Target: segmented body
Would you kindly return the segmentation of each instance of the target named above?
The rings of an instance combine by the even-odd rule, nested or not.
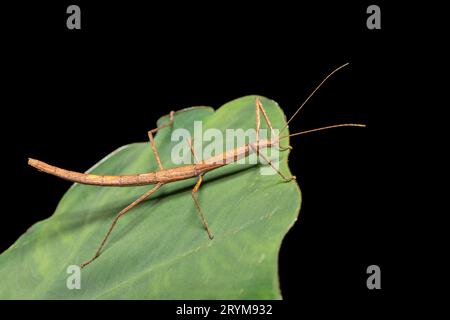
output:
[[[100,175],[85,173],[81,173],[60,168],[35,159],[29,159],[28,164],[38,170],[58,177],[67,180],[83,184],[106,186],[139,186],[160,183],[167,183],[196,177],[209,171],[237,161],[255,152],[257,147],[260,149],[269,147],[273,145],[275,141],[267,140],[260,140],[259,145],[255,142],[241,146],[195,164],[190,164],[148,173],[141,173],[129,175]]]

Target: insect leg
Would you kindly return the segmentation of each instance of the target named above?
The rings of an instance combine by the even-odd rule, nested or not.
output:
[[[257,156],[261,156],[276,172],[287,182],[297,179],[296,178],[295,176],[291,176],[290,178],[287,178],[282,172],[278,170],[270,159],[269,159],[263,154],[259,152]],[[257,148],[256,148],[251,144],[249,144],[249,147],[255,152],[257,152]]]
[[[256,115],[256,140],[259,141],[260,137],[259,138],[260,122],[260,110],[259,105],[261,104],[259,99],[257,96],[256,101],[255,107]],[[259,155],[259,144],[257,141],[256,146],[256,154]]]
[[[262,113],[265,120],[271,131],[272,135],[276,135],[274,133],[274,129],[263,106],[259,98],[257,96],[256,101],[256,107],[259,112],[260,109]],[[259,119],[259,115],[257,118]]]
[[[210,239],[212,240],[213,236],[209,228],[202,211],[198,200],[195,194],[196,194],[200,186],[203,179],[203,174],[201,174],[196,184],[193,189],[191,194],[197,208],[200,214],[204,227],[207,232]],[[188,141],[190,148],[196,162],[197,163],[199,163],[199,160],[197,156],[191,140],[190,138]]]
[[[272,137],[274,137],[275,136],[274,129],[262,104],[259,98],[257,96],[256,100],[257,118],[256,116],[257,122],[257,124],[256,135],[259,140],[259,111],[260,109],[262,113],[265,120],[271,131]],[[292,148],[292,146],[282,147],[278,146],[278,149],[282,151],[289,150],[287,149],[291,150]]]
[[[195,194],[196,194],[200,186],[203,179],[203,175],[200,175],[198,180],[196,184],[193,189],[191,194],[193,199],[200,214],[204,227],[207,232],[210,239],[212,240],[214,237],[211,232],[206,221],[204,216],[197,198]]]
[[[193,154],[195,161],[195,163],[199,163],[200,162],[198,157],[197,156],[197,155],[193,146],[192,140],[194,139],[189,138],[188,142],[190,147],[191,153]]]
[[[119,213],[113,221],[108,231],[104,237],[95,255],[90,259],[80,265],[81,269],[87,265],[97,258],[100,254],[101,251],[103,247],[110,235],[117,222],[120,218],[121,217],[131,209],[144,200],[159,189],[163,184],[162,183],[158,183],[150,190],[145,193],[125,208]]]
[[[170,115],[170,121],[166,124],[165,124],[160,127],[155,128],[149,131],[148,132],[149,139],[154,153],[160,170],[164,170],[163,166],[160,159],[154,140],[153,133],[155,133],[159,130],[168,126],[170,126],[172,125],[174,121],[173,117],[175,112],[171,110]]]

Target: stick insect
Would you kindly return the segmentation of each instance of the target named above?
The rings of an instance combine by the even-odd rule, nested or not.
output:
[[[274,169],[286,183],[295,180],[295,176],[287,177],[275,167],[271,160],[259,151],[264,148],[278,147],[280,151],[285,151],[293,147],[280,148],[279,143],[284,138],[340,127],[365,127],[365,125],[348,123],[328,126],[282,136],[281,132],[287,128],[289,124],[318,89],[336,72],[348,65],[347,63],[334,70],[322,80],[280,130],[278,135],[274,135],[274,129],[266,112],[260,100],[256,98],[255,104],[256,120],[256,141],[241,146],[205,160],[199,161],[192,145],[192,141],[189,141],[191,152],[195,160],[195,164],[184,165],[168,169],[165,169],[160,159],[154,140],[154,134],[159,130],[173,125],[175,112],[171,111],[169,115],[169,122],[147,132],[149,140],[159,168],[158,171],[147,173],[113,176],[82,173],[67,170],[50,165],[41,161],[29,158],[28,164],[38,170],[66,180],[83,184],[103,186],[116,186],[121,187],[130,186],[155,185],[151,189],[120,211],[111,224],[93,257],[81,264],[81,269],[98,258],[104,246],[120,218],[134,207],[154,193],[164,185],[169,183],[196,177],[198,178],[192,190],[191,195],[209,238],[213,240],[213,235],[206,220],[196,195],[202,183],[205,173],[237,161],[254,153]],[[269,139],[261,139],[259,135],[261,113],[272,134]]]

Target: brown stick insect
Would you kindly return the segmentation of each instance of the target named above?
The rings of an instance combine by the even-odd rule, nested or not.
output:
[[[237,161],[254,153],[259,156],[279,174],[284,181],[288,182],[294,180],[295,176],[287,177],[277,169],[274,165],[260,150],[266,148],[277,147],[281,152],[293,147],[281,148],[278,143],[285,138],[338,127],[365,127],[365,125],[348,123],[333,125],[281,136],[281,132],[286,129],[289,124],[307,102],[329,77],[349,64],[347,63],[333,70],[328,76],[326,76],[322,81],[310,94],[286,123],[280,130],[278,135],[274,135],[274,129],[260,100],[256,98],[255,108],[256,112],[256,141],[241,146],[199,162],[191,141],[189,141],[191,151],[195,160],[195,164],[184,165],[165,170],[160,159],[153,136],[157,131],[170,126],[174,123],[174,111],[170,112],[169,122],[148,132],[149,140],[159,168],[157,172],[117,176],[99,175],[80,173],[59,168],[34,159],[29,158],[28,164],[40,171],[71,181],[83,184],[105,186],[116,186],[120,187],[148,185],[153,184],[152,188],[119,212],[113,221],[93,257],[81,264],[81,269],[97,258],[119,219],[131,209],[147,198],[167,183],[198,177],[191,194],[199,213],[206,231],[210,239],[213,239],[213,235],[207,223],[196,194],[202,182],[204,174],[215,169]],[[272,134],[270,139],[261,139],[259,135],[260,125],[260,114],[261,112]]]

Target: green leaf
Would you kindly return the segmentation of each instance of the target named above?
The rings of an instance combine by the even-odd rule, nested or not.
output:
[[[5,299],[281,299],[278,275],[277,257],[283,237],[296,220],[300,208],[301,196],[296,181],[284,182],[279,175],[262,175],[260,169],[268,167],[263,164],[250,165],[231,164],[206,174],[198,193],[200,204],[215,238],[210,241],[190,194],[196,178],[165,185],[156,193],[121,218],[98,259],[81,270],[81,289],[68,289],[66,283],[69,276],[66,269],[71,265],[78,265],[92,256],[117,213],[153,186],[127,187],[108,187],[73,184],[63,197],[51,217],[34,225],[0,256],[0,298]],[[156,136],[156,145],[165,168],[175,167],[171,160],[171,150],[179,141],[171,142],[171,132],[178,128],[187,128],[192,134],[195,120],[203,121],[203,133],[209,128],[216,128],[223,132],[228,128],[255,129],[255,96],[247,96],[227,103],[216,111],[208,107],[197,107],[184,109],[176,113],[173,128],[162,129]],[[154,171],[158,169],[149,142],[125,145],[104,158],[89,171],[96,174],[120,175]],[[281,128],[286,120],[281,108],[272,100],[260,98],[274,127]],[[290,176],[286,150],[281,155],[280,169],[285,175]],[[158,121],[158,125],[166,123],[169,117],[165,116]],[[266,128],[264,119],[261,115],[261,127]]]

